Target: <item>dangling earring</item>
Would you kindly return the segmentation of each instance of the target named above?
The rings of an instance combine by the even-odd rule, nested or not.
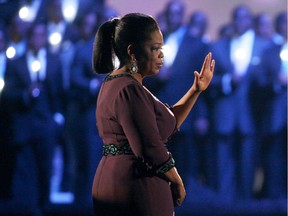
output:
[[[131,64],[128,70],[130,72],[128,73],[134,74],[138,72],[138,67],[136,63],[136,59],[133,59]]]

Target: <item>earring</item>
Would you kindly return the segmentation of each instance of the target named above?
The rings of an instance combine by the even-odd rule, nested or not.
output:
[[[129,72],[132,74],[134,74],[138,72],[138,67],[136,63],[136,59],[133,59],[131,64],[129,68]]]

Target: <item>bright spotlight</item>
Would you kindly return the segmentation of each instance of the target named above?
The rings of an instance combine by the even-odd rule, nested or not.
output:
[[[20,8],[19,12],[19,16],[21,19],[26,21],[28,19],[29,15],[29,10],[30,12],[29,7],[25,6],[21,7],[23,8]]]
[[[235,53],[235,57],[240,60],[240,59],[244,59],[246,55],[246,53],[244,49],[240,48],[241,49],[237,49]]]
[[[65,8],[64,9],[63,14],[66,21],[68,22],[72,22],[74,19],[76,15],[76,9],[71,5],[69,5]]]
[[[1,93],[5,85],[5,83],[3,79],[4,78],[0,78],[0,93]]]
[[[62,11],[64,18],[67,22],[73,22],[77,14],[78,9],[80,0],[63,0],[62,3]]]
[[[11,59],[15,57],[16,53],[16,49],[12,46],[11,46],[7,48],[6,53],[7,58]]]
[[[41,67],[41,63],[37,60],[33,61],[33,62],[31,66],[32,71],[34,72],[38,72],[39,71]]]
[[[62,39],[62,37],[60,33],[59,32],[56,32],[52,33],[49,37],[49,43],[54,46],[59,45],[61,43]]]
[[[280,57],[282,61],[288,61],[288,49],[283,49],[280,53]]]
[[[171,49],[168,45],[164,45],[162,51],[164,55],[165,56],[169,55],[171,53]]]

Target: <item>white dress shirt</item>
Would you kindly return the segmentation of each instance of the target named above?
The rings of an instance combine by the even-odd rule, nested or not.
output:
[[[167,68],[171,66],[173,63],[178,52],[179,47],[183,39],[186,29],[185,27],[181,27],[176,31],[170,34],[165,41],[164,54],[164,64]]]
[[[6,68],[6,64],[7,60],[6,56],[4,52],[0,52],[0,79],[4,80],[5,72]]]
[[[282,47],[280,52],[281,66],[281,73],[287,77],[288,77],[288,43],[286,42]]]
[[[32,82],[36,82],[37,81],[37,77],[38,75],[39,81],[44,81],[46,77],[46,64],[47,66],[46,54],[47,54],[45,49],[44,48],[40,50],[39,50],[36,56],[35,56],[31,50],[28,50],[27,55],[27,63],[30,74],[30,77]],[[35,63],[36,61],[38,65],[39,63],[39,66],[35,67]]]
[[[233,38],[231,44],[230,57],[235,69],[234,73],[235,73],[240,76],[244,76],[246,72],[251,60],[255,35],[254,30],[250,30],[238,37]]]

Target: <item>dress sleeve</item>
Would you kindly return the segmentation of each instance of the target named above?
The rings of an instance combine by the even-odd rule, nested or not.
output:
[[[133,84],[130,84],[121,90],[115,102],[115,108],[117,115],[117,119],[122,127],[134,154],[145,163],[147,167],[156,171],[156,173],[164,173],[174,166],[174,161],[171,155],[168,151],[160,135],[156,120],[156,117],[152,100],[142,86]]]

